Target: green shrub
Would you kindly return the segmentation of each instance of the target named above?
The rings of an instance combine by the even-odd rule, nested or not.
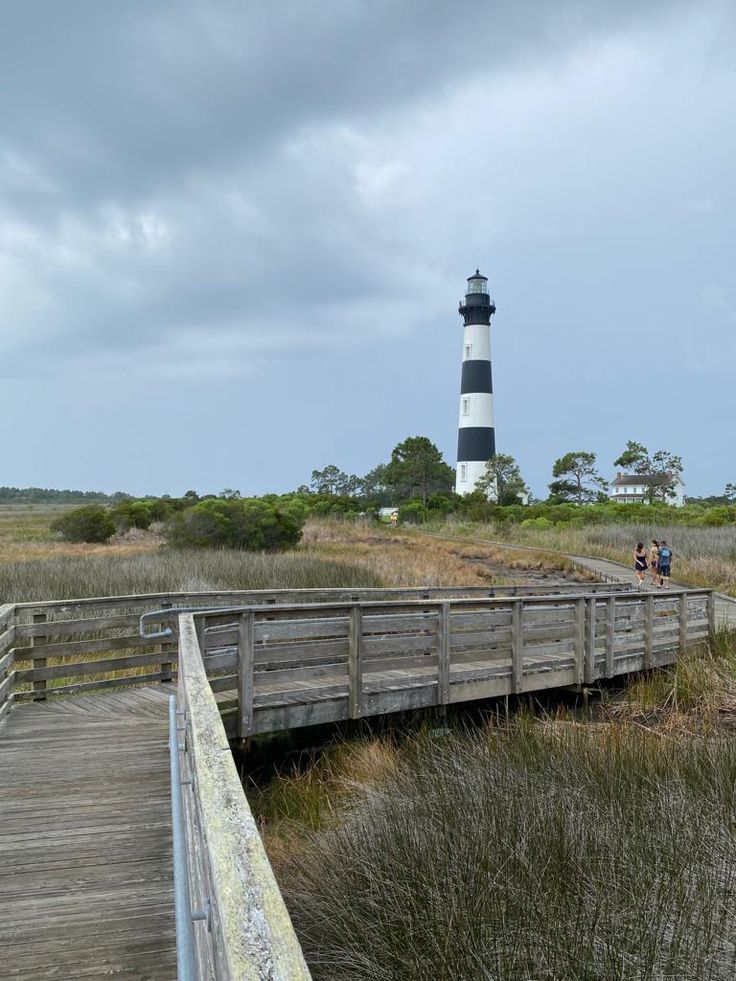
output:
[[[293,547],[299,543],[304,519],[294,508],[285,507],[271,501],[256,499],[229,499],[214,498],[203,500],[175,516],[170,523],[167,530],[168,541],[172,546],[180,548],[231,548],[252,551],[276,551]]]
[[[122,502],[114,507],[110,513],[117,529],[125,532],[131,528],[148,529],[153,521],[152,506],[148,501],[136,500]]]
[[[62,537],[68,541],[75,542],[100,543],[105,542],[115,533],[116,528],[108,510],[100,505],[88,505],[69,511],[50,524],[53,531],[60,533]]]
[[[407,524],[418,524],[423,523],[426,519],[427,511],[422,502],[423,501],[415,500],[402,505],[399,509],[399,522]]]

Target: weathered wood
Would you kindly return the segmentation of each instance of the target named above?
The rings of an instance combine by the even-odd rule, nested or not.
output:
[[[437,646],[438,650],[437,661],[437,700],[439,705],[445,705],[449,704],[450,686],[451,642],[450,622],[451,618],[451,606],[449,602],[443,602],[440,608],[437,626]]]
[[[95,681],[77,683],[61,686],[50,687],[45,690],[45,697],[49,699],[56,697],[120,688],[128,688],[134,686],[146,686],[163,681],[163,676],[161,672],[153,672],[139,675]],[[34,692],[15,692],[16,701],[35,700]]]
[[[360,605],[356,604],[351,607],[349,617],[348,652],[349,680],[349,714],[352,719],[360,718],[362,714],[363,660],[363,648],[364,644],[362,611]]]
[[[523,689],[524,655],[523,617],[524,611],[523,600],[516,600],[513,605],[512,614],[512,693],[520,693]]]
[[[584,672],[584,683],[588,685],[592,684],[595,679],[595,617],[596,601],[594,597],[585,600],[586,630]]]
[[[180,663],[179,698],[189,723],[187,754],[190,758],[194,781],[191,789],[201,820],[201,853],[208,872],[211,932],[197,930],[195,942],[198,948],[210,944],[218,978],[234,979],[268,977],[275,981],[299,981],[310,976],[244,794],[212,692],[204,671],[192,615],[182,615],[180,619]]]
[[[79,661],[67,662],[62,664],[21,670],[17,671],[17,681],[22,682],[81,677],[86,675],[113,672],[119,672],[125,669],[136,668],[160,664],[163,656],[158,652],[116,657],[89,661]],[[135,679],[135,674],[130,676]]]
[[[33,681],[33,689],[34,693],[39,692],[33,697],[37,700],[43,700],[45,690],[47,686],[46,680]],[[45,623],[48,615],[44,612],[33,614],[33,620],[34,624]],[[44,646],[48,639],[43,635],[39,635],[32,640],[32,645]],[[43,668],[46,664],[46,660],[42,657],[38,663],[38,668]]]
[[[255,654],[255,646],[254,615],[248,611],[241,615],[239,626],[237,667],[238,673],[238,697],[239,711],[238,734],[241,739],[249,735],[253,728],[253,709]]]
[[[167,694],[163,690],[110,693],[103,697],[16,704],[3,721],[0,736],[0,781],[5,791],[0,798],[0,977],[31,981],[113,977],[129,980],[146,978],[175,981],[176,965],[171,869],[172,864],[166,735]]]
[[[715,635],[717,626],[716,621],[716,601],[715,592],[712,590],[707,593],[707,607],[708,633],[711,638]]]
[[[116,650],[135,649],[148,649],[160,646],[158,642],[142,638],[139,634],[125,636],[101,637],[92,639],[58,643],[34,643],[32,647],[15,647],[17,660],[31,660],[36,661],[49,658],[70,657],[82,654]]]
[[[0,679],[2,679],[14,664],[15,652],[11,650],[0,658]]]
[[[82,619],[47,621],[43,624],[21,623],[16,625],[16,641],[21,641],[43,635],[47,635],[56,640],[64,637],[95,634],[118,628],[137,628],[139,621],[139,613],[130,613],[126,614],[119,614],[103,617],[95,617]]]
[[[12,692],[15,682],[16,672],[11,671],[3,681],[0,681],[0,704],[5,702],[8,696]]]
[[[574,643],[576,672],[575,683],[579,685],[584,684],[585,666],[585,631],[586,609],[586,601],[585,597],[579,597],[575,602],[575,639]]]
[[[645,670],[652,668],[652,661],[654,638],[654,597],[650,594],[644,597],[645,610],[644,625],[644,658],[643,662]]]

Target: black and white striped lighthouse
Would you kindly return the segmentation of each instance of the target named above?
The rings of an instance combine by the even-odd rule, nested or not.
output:
[[[486,462],[495,454],[495,441],[490,343],[490,320],[496,309],[488,293],[488,279],[476,269],[475,274],[467,279],[467,294],[458,309],[464,320],[464,332],[457,459],[456,493],[463,495],[473,492],[477,481],[485,471]]]

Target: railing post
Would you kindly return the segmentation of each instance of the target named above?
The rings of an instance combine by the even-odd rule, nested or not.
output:
[[[448,705],[450,698],[450,627],[451,605],[446,601],[440,604],[438,611],[438,684],[437,699],[439,705]]]
[[[348,650],[349,688],[349,718],[358,719],[362,714],[362,676],[363,672],[362,637],[362,611],[360,605],[356,603],[350,607],[349,616]]]
[[[574,637],[575,681],[576,685],[582,685],[584,681],[585,641],[586,601],[585,597],[580,597],[575,599],[575,605],[574,622],[575,626]]]
[[[201,657],[204,659],[205,655],[206,637],[205,628],[206,630],[206,619],[205,615],[200,615],[195,622],[195,631]]]
[[[644,597],[644,669],[647,670],[651,669],[653,665],[653,638],[654,616],[654,596],[650,594]]]
[[[687,637],[688,615],[687,607],[688,599],[687,592],[683,591],[679,597],[678,619],[679,625],[679,653],[684,654],[687,648]]]
[[[35,701],[46,700],[45,692],[48,682],[44,679],[33,681],[32,689],[34,693],[41,693],[39,694],[34,694],[33,699]],[[48,636],[39,636],[31,638],[31,646],[42,646],[48,643]],[[43,613],[37,613],[32,616],[32,623],[45,623],[47,620],[47,614]],[[32,661],[33,668],[44,668],[47,664],[47,658],[40,658]]]
[[[606,601],[606,632],[605,655],[605,674],[608,679],[614,676],[615,662],[615,595],[610,595]]]
[[[172,672],[172,661],[162,662],[161,665],[162,682],[168,682],[172,680],[171,672]],[[167,642],[163,642],[157,646],[158,651],[162,653],[167,652],[170,646]],[[172,608],[172,602],[162,602],[161,605],[162,610]],[[158,630],[163,630],[163,624],[158,624]]]
[[[708,625],[709,641],[712,641],[716,632],[716,598],[714,590],[709,590],[707,597],[707,609]]]
[[[517,694],[523,690],[523,617],[524,603],[522,599],[512,600],[512,658],[511,669],[512,693]]]
[[[239,623],[238,638],[238,734],[241,739],[245,738],[252,733],[254,722],[254,673],[255,651],[255,625],[254,614],[251,610],[241,614]]]
[[[591,684],[594,682],[595,670],[595,641],[596,619],[596,602],[594,597],[586,599],[586,625],[587,623],[585,650],[584,679],[584,684]]]

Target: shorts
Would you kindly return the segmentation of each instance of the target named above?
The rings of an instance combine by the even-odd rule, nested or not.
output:
[[[670,578],[671,568],[669,564],[666,565],[661,563],[658,570],[661,577]]]

